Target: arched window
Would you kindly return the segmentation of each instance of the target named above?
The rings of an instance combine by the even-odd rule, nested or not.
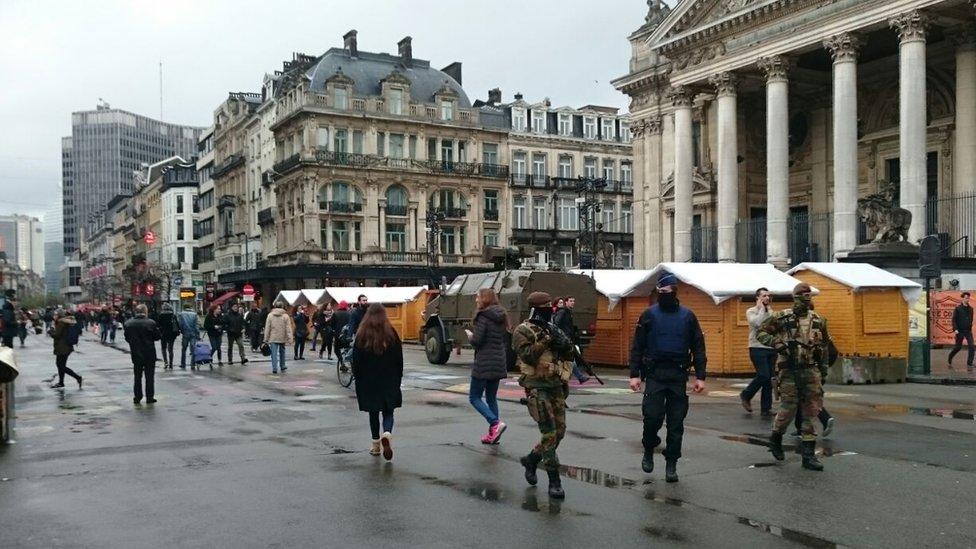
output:
[[[405,188],[400,185],[392,185],[387,190],[385,195],[386,199],[386,213],[389,215],[406,215],[408,208],[408,194]]]
[[[331,184],[331,198],[328,204],[329,211],[336,212],[356,212],[361,211],[363,202],[362,195],[358,188],[346,182],[340,181],[336,181]]]
[[[319,209],[324,211],[328,209],[328,185],[322,185],[319,189],[317,194],[317,198]]]

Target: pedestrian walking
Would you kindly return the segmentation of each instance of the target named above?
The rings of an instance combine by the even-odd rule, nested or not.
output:
[[[199,320],[192,304],[187,303],[184,308],[177,318],[181,335],[181,369],[186,369],[186,356],[188,348],[190,350],[191,369],[196,369],[195,362],[193,356],[193,349],[196,342],[200,340],[199,325]]]
[[[168,303],[164,303],[162,309],[157,318],[157,324],[160,330],[161,336],[161,345],[162,357],[164,364],[164,369],[172,369],[173,363],[175,341],[180,330],[176,315],[173,311],[172,306]]]
[[[974,354],[976,354],[976,346],[974,346],[973,326],[974,316],[973,309],[970,305],[970,292],[963,292],[961,295],[961,303],[954,308],[952,319],[952,325],[955,337],[955,343],[948,356],[948,366],[950,370],[953,369],[952,361],[958,352],[962,349],[962,345],[965,340],[967,349],[967,370],[972,372],[974,367]]]
[[[100,343],[105,344],[108,342],[108,336],[110,329],[110,324],[113,318],[112,314],[108,307],[104,306],[99,313],[97,318],[98,324]]]
[[[568,296],[559,300],[562,305],[557,304],[552,323],[569,336],[574,345],[579,345],[579,333],[574,321],[573,311],[576,302],[575,297]],[[581,385],[585,383],[591,378],[584,373],[585,372],[574,357],[573,366],[573,375]]]
[[[112,316],[109,322],[109,344],[113,345],[115,344],[116,334],[118,329],[123,326],[124,322],[129,318],[124,311],[112,307],[111,312]]]
[[[314,353],[319,345],[319,337],[320,339],[323,323],[322,318],[325,307],[323,304],[318,307],[313,307],[314,310],[311,314],[311,325],[312,329],[311,350]]]
[[[367,295],[362,294],[357,297],[357,302],[349,316],[348,327],[349,325],[349,333],[354,336],[358,331],[359,324],[364,316],[369,305]]]
[[[320,313],[319,320],[315,322],[316,328],[321,334],[322,339],[322,343],[319,350],[319,359],[323,359],[323,354],[327,352],[327,359],[332,360],[334,337],[335,333],[333,325],[334,312],[331,300],[318,312]]]
[[[537,423],[541,436],[540,442],[528,454],[520,459],[527,482],[534,486],[537,482],[536,468],[540,465],[548,473],[550,497],[561,499],[565,496],[559,476],[559,461],[556,451],[566,432],[565,414],[568,391],[568,381],[572,375],[573,351],[572,343],[566,335],[552,324],[552,296],[543,292],[532,292],[526,300],[531,309],[529,318],[515,329],[512,339],[520,372],[519,383],[525,390],[527,407],[530,415]]]
[[[826,377],[829,357],[827,346],[829,339],[826,320],[812,309],[812,289],[807,283],[800,283],[793,290],[794,303],[792,308],[774,313],[762,325],[757,335],[758,341],[774,349],[778,352],[780,408],[773,422],[769,449],[777,461],[785,460],[782,444],[783,435],[799,407],[802,411],[801,440],[802,467],[809,470],[822,471],[824,467],[815,454],[816,433],[811,419],[818,417],[823,405],[822,379]]]
[[[55,320],[54,327],[51,333],[53,340],[53,351],[55,356],[58,375],[58,382],[52,388],[64,388],[64,375],[69,375],[77,381],[80,390],[83,384],[83,378],[67,366],[67,361],[78,342],[82,328],[77,322],[72,313],[68,312]]]
[[[490,288],[482,288],[475,294],[476,312],[473,321],[473,331],[467,330],[467,335],[474,350],[474,358],[469,389],[469,403],[488,421],[488,432],[480,439],[483,444],[497,444],[508,425],[500,420],[497,396],[500,380],[507,378],[506,340],[509,330],[507,313],[501,305],[494,290]]]
[[[17,335],[17,317],[15,305],[16,294],[14,289],[7,289],[4,293],[5,299],[0,312],[0,342],[4,347],[13,348],[13,340]]]
[[[749,413],[753,412],[751,401],[757,392],[760,392],[760,412],[763,417],[771,415],[773,398],[772,391],[772,377],[774,373],[777,354],[775,350],[759,342],[756,336],[759,329],[763,323],[773,312],[771,305],[771,296],[767,288],[763,287],[755,291],[756,304],[746,311],[746,317],[749,327],[749,336],[748,343],[750,359],[756,371],[756,375],[740,394],[740,401],[744,409]]]
[[[366,310],[360,323],[352,353],[352,367],[356,385],[356,396],[360,411],[368,412],[372,439],[370,455],[382,454],[387,461],[393,459],[392,434],[394,423],[394,410],[402,406],[401,380],[403,373],[403,352],[399,337],[388,319],[385,307],[381,304],[372,304]],[[380,429],[380,418],[382,414],[382,435]]]
[[[245,355],[244,347],[242,339],[246,324],[238,304],[235,303],[231,305],[230,309],[224,316],[224,327],[227,334],[228,346],[228,365],[234,365],[234,353],[233,348],[236,343],[239,352],[241,365],[245,365],[248,361]]]
[[[305,306],[296,307],[293,319],[295,328],[294,347],[294,360],[305,360],[304,355],[304,351],[309,331],[309,318],[305,311]]]
[[[251,307],[245,316],[245,322],[250,345],[252,352],[257,352],[261,346],[264,323],[261,310],[256,303],[252,303]]]
[[[46,307],[42,316],[44,324],[44,333],[46,333],[52,328],[54,319],[53,313],[53,309],[50,307]]]
[[[204,329],[207,333],[211,348],[210,353],[211,359],[216,353],[218,361],[218,366],[223,366],[221,348],[224,329],[224,316],[220,306],[213,306],[209,311],[204,320]]]
[[[689,410],[687,387],[689,368],[693,366],[695,373],[693,391],[700,394],[705,388],[707,358],[704,337],[697,317],[691,310],[681,305],[677,295],[678,280],[670,273],[660,275],[657,285],[657,302],[642,313],[638,321],[630,354],[630,389],[639,393],[643,382],[645,387],[642,403],[643,429],[642,443],[644,450],[641,466],[644,472],[651,473],[654,468],[653,453],[661,441],[658,433],[666,420],[665,459],[665,478],[668,483],[678,482],[677,462],[681,455],[685,419]]]
[[[270,346],[271,356],[272,373],[277,375],[279,368],[283,374],[287,369],[285,359],[285,345],[291,345],[294,341],[293,323],[284,309],[284,304],[277,301],[266,319],[262,340]]]
[[[134,317],[126,321],[123,326],[124,337],[130,347],[130,355],[133,366],[134,383],[133,387],[134,393],[133,402],[139,405],[144,395],[148,404],[156,403],[154,396],[154,377],[156,357],[155,342],[162,339],[162,334],[157,322],[148,317],[148,307],[144,304],[138,304],[135,309]],[[143,391],[143,377],[145,381],[145,391]]]
[[[17,336],[19,340],[21,348],[25,347],[25,342],[28,332],[29,325],[31,324],[30,315],[26,307],[21,307],[18,311],[16,316],[17,328]]]

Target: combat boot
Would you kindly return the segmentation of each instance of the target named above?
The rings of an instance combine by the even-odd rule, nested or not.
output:
[[[649,450],[645,449],[643,455],[641,463],[642,470],[646,473],[652,473],[654,468],[653,454],[654,454],[653,450]]]
[[[548,493],[551,498],[562,499],[566,496],[561,486],[561,482],[558,470],[546,470],[549,478],[549,484]]]
[[[818,471],[823,471],[824,467],[815,454],[815,441],[803,441],[801,446],[802,456],[802,467],[809,470]]]
[[[782,433],[773,432],[770,437],[770,448],[769,450],[777,461],[784,461],[785,456],[782,445],[782,441],[783,437]]]
[[[541,457],[532,452],[526,456],[520,458],[520,462],[525,469],[525,478],[529,485],[535,486],[538,482],[536,470]]]
[[[666,460],[665,479],[667,483],[671,483],[678,482],[678,477],[676,467],[677,460],[668,459]]]

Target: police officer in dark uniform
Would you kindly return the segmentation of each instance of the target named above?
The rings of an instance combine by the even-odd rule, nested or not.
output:
[[[642,381],[647,382],[642,404],[644,453],[641,465],[646,473],[654,471],[653,451],[661,442],[658,432],[667,419],[666,447],[663,452],[666,462],[666,482],[677,482],[676,462],[680,457],[685,418],[690,407],[686,389],[689,366],[693,365],[695,370],[694,392],[699,393],[705,389],[706,367],[705,339],[695,314],[680,304],[677,298],[677,279],[669,273],[662,273],[657,284],[658,302],[642,313],[635,331],[630,360],[630,388],[637,393],[641,389]]]

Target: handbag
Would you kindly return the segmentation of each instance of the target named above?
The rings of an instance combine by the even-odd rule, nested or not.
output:
[[[271,355],[271,351],[270,346],[268,343],[263,343],[260,347],[260,351],[262,355],[266,357]]]

